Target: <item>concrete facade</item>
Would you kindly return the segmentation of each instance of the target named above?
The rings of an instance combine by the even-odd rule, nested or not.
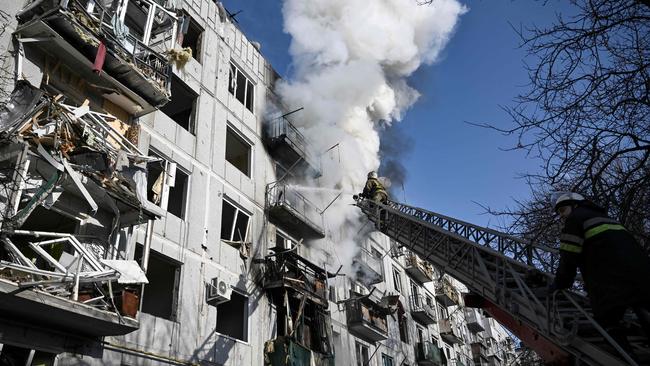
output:
[[[272,87],[277,75],[255,45],[228,18],[213,0],[178,0],[176,5],[201,31],[198,58],[193,57],[182,67],[174,66],[172,75],[197,97],[193,103],[188,129],[182,126],[160,109],[138,118],[140,129],[139,150],[153,153],[176,166],[176,186],[164,188],[169,196],[181,197],[174,215],[167,207],[150,207],[162,216],[154,223],[151,250],[162,276],[149,279],[172,291],[167,293],[156,291],[153,300],[172,304],[162,317],[158,306],[151,305],[157,314],[147,313],[148,286],[144,287],[144,306],[138,314],[139,329],[123,336],[110,336],[85,342],[85,347],[74,351],[57,344],[56,329],[44,331],[13,345],[20,347],[56,353],[56,365],[109,365],[113,366],[160,365],[265,365],[265,342],[277,337],[278,309],[260,283],[263,274],[258,261],[264,258],[276,244],[276,234],[289,231],[271,223],[267,215],[267,185],[277,180],[276,163],[265,147],[264,136],[266,102],[273,97]],[[448,364],[467,365],[475,363],[470,344],[478,338],[467,329],[460,284],[451,282],[459,296],[457,304],[445,306],[438,301],[440,272],[433,268],[433,281],[422,283],[409,274],[408,253],[401,251],[385,236],[375,233],[360,246],[381,264],[377,269],[383,280],[371,286],[341,276],[328,280],[334,365],[363,365],[358,352],[367,346],[369,365],[417,365],[415,346],[420,342],[431,342],[443,352]],[[399,316],[387,315],[387,340],[373,343],[355,336],[349,331],[344,302],[351,297],[351,291],[362,294],[371,292],[373,286],[376,294],[396,296],[404,314],[401,336]],[[232,316],[217,310],[228,307],[206,303],[208,285],[215,277],[225,281],[244,306],[240,332],[227,323],[228,332],[219,332],[219,318]],[[500,357],[490,359],[491,365],[512,364],[513,343],[502,327],[491,319],[483,319],[485,339],[490,338],[488,349]],[[250,109],[229,91],[230,75],[233,65],[254,87],[254,104]],[[243,170],[227,160],[228,133],[234,134],[239,142],[250,149]],[[135,228],[122,248],[127,259],[137,258],[137,248],[145,244],[146,225]],[[432,307],[436,321],[427,325],[415,320],[410,310],[414,295]],[[250,218],[243,232],[231,230],[231,237],[224,239],[231,224],[224,219],[224,203],[235,210],[235,218]],[[301,256],[329,271],[326,258],[305,244],[298,250]],[[439,321],[450,318],[460,340],[453,345],[442,338]],[[26,60],[24,68],[33,84],[42,80],[45,73]],[[0,50],[11,49],[11,38],[4,34]],[[238,234],[243,243],[233,243]],[[187,177],[182,186],[178,177]],[[162,277],[168,270],[172,277]]]

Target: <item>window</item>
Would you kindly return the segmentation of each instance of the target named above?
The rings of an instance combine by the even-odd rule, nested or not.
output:
[[[393,366],[393,358],[387,355],[382,353],[382,365],[385,366]]]
[[[238,169],[245,175],[250,177],[251,145],[232,129],[227,126],[226,137],[226,160]]]
[[[396,291],[401,293],[402,291],[402,287],[401,276],[399,270],[396,269],[398,268],[393,267],[393,273],[394,287]]]
[[[356,356],[357,366],[367,366],[369,362],[369,348],[366,346],[362,344],[357,342],[355,345]]]
[[[417,330],[418,342],[420,343],[424,343],[425,339],[426,341],[425,331],[423,327],[417,326]]]
[[[433,302],[433,300],[431,296],[427,294],[426,297],[426,304],[432,308],[434,307]]]
[[[248,297],[233,291],[230,300],[221,304],[217,305],[217,320],[216,331],[221,334],[226,335],[245,342],[248,340]]]
[[[284,249],[287,250],[292,249],[297,245],[296,241],[292,239],[288,236],[278,231],[276,231],[276,248]]]
[[[170,186],[168,197],[167,207],[167,211],[177,217],[185,220],[185,212],[188,183],[188,175],[180,169],[177,169],[176,172],[175,182],[173,186]]]
[[[173,215],[182,219],[185,219],[185,211],[188,187],[189,174],[177,167],[177,164],[169,161],[163,158],[155,151],[151,151],[148,155],[162,160],[147,163],[147,199]]]
[[[419,286],[412,280],[410,280],[411,290],[411,295],[413,303],[416,306],[420,306],[419,293]]]
[[[224,199],[222,206],[221,235],[221,239],[223,240],[235,242],[246,242],[248,231],[248,227],[250,219],[250,215],[236,207]]]
[[[410,343],[408,331],[408,325],[407,323],[408,321],[405,313],[401,313],[403,314],[399,314],[398,321],[399,328],[400,340],[405,343]]]
[[[447,319],[448,317],[448,311],[446,307],[441,303],[440,304],[439,300],[437,306],[439,314],[439,319]]]
[[[177,315],[178,292],[180,277],[181,265],[169,258],[155,251],[151,250],[147,270],[147,276],[149,283],[145,285],[141,311],[154,316],[174,321]],[[142,264],[143,247],[139,244],[136,248],[135,258],[138,263]]]
[[[244,75],[240,69],[231,62],[230,66],[229,79],[228,91],[240,101],[249,111],[253,112],[254,98],[254,84]]]
[[[192,19],[190,15],[186,14],[183,18],[182,29],[181,35],[179,35],[179,42],[183,48],[189,47],[192,51],[192,56],[197,62],[201,63],[201,45],[203,33],[203,29]]]
[[[175,121],[178,125],[192,133],[194,133],[194,117],[196,105],[196,101],[198,97],[196,93],[187,86],[181,79],[174,75],[173,74],[171,81],[171,100],[159,109],[170,118]]]

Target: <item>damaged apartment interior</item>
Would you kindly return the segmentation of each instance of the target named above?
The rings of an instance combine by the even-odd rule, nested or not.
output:
[[[323,215],[327,208],[315,204],[295,184],[323,176],[320,158],[297,126],[304,116],[299,108],[270,116],[264,113],[265,103],[281,106],[272,88],[279,77],[261,53],[259,44],[249,41],[220,2],[212,0],[21,0],[7,6],[12,31],[0,35],[12,76],[0,114],[0,365],[38,366],[235,365],[300,366],[367,365],[504,365],[512,360],[504,351],[509,336],[492,321],[492,329],[476,309],[464,309],[458,289],[426,262],[379,234],[359,240],[360,251],[353,256],[353,274],[313,250],[313,241],[333,247]],[[495,347],[481,348],[466,322],[472,316],[475,332],[484,332]]]

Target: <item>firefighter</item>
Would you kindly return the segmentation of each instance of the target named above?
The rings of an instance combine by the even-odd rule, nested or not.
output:
[[[631,349],[621,322],[627,309],[632,308],[637,315],[647,337],[650,337],[650,258],[630,233],[617,221],[609,218],[605,210],[577,193],[562,193],[555,202],[554,210],[565,222],[560,237],[560,262],[550,291],[570,288],[575,280],[577,268],[580,269],[592,308],[595,320],[605,329],[620,346],[631,354]]]
[[[382,183],[378,179],[376,171],[370,171],[367,176],[368,179],[361,195],[361,197],[373,200],[374,202],[378,203],[387,204],[388,196],[384,187]]]

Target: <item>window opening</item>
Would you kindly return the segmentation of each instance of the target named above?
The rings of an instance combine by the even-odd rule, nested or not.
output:
[[[154,316],[174,321],[176,320],[176,314],[181,266],[169,258],[151,249],[147,271],[147,276],[149,283],[145,285],[141,311]],[[137,244],[135,255],[136,261],[141,264],[143,247]]]
[[[248,231],[248,227],[250,220],[250,215],[236,207],[224,199],[222,205],[221,239],[223,240],[235,242],[246,242]]]
[[[243,341],[247,341],[248,329],[248,297],[233,291],[229,301],[217,305],[217,321],[216,330],[221,334],[229,336]]]
[[[367,366],[369,362],[369,348],[357,342],[356,343],[355,347],[356,355],[357,366]]]
[[[167,211],[177,217],[185,220],[186,209],[185,211],[187,194],[188,182],[189,176],[183,171],[177,168],[176,172],[175,181],[174,185],[170,187],[168,196]]]
[[[175,75],[173,75],[171,81],[171,100],[160,109],[164,113],[173,120],[180,126],[191,133],[194,133],[194,116],[198,95],[191,89],[179,78]]]
[[[248,143],[231,128],[227,126],[226,137],[226,160],[238,169],[245,175],[250,177],[250,165],[251,145]]]
[[[189,47],[192,51],[192,56],[197,62],[201,63],[201,47],[203,35],[203,30],[191,16],[186,14],[183,20],[183,26],[181,34],[178,38],[182,38],[180,43],[183,48]]]
[[[385,366],[393,366],[393,358],[387,355],[382,353],[382,365]]]
[[[402,292],[402,288],[401,277],[400,273],[394,266],[393,268],[393,273],[394,287],[396,291],[400,293]]]

